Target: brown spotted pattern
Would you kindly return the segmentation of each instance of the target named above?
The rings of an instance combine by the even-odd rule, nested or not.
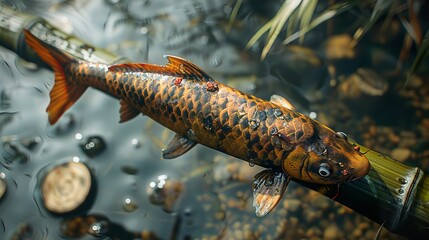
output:
[[[68,67],[72,74],[66,74],[80,83],[97,88],[114,96],[119,99],[123,99],[145,114],[161,124],[179,134],[202,144],[253,163],[266,167],[279,166],[293,148],[311,137],[314,132],[313,121],[300,113],[278,106],[272,103],[246,94],[215,81],[191,80],[185,78],[157,73],[138,71],[132,68],[127,71],[109,71],[107,65],[87,63],[83,63]]]

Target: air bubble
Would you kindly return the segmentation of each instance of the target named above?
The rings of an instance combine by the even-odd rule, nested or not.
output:
[[[81,148],[82,151],[89,157],[94,157],[101,153],[105,150],[106,146],[105,141],[99,136],[90,136],[84,141],[83,141],[79,144]]]
[[[77,140],[81,140],[83,137],[84,136],[80,133],[76,133],[75,135],[75,139]]]
[[[155,205],[161,205],[164,211],[168,212],[172,212],[174,204],[182,192],[184,188],[183,184],[178,181],[169,180],[167,174],[158,176],[156,181],[151,181],[147,189],[148,196],[151,203]]]
[[[255,165],[255,159],[249,159],[249,163],[248,161],[250,167],[254,167]]]
[[[96,237],[103,237],[107,235],[108,231],[108,226],[109,224],[105,221],[98,221],[100,222],[96,222],[92,224],[91,224],[88,230],[89,234],[90,234]]]
[[[140,141],[137,139],[135,138],[131,140],[131,144],[136,148],[139,148],[141,145]]]
[[[122,207],[124,211],[128,212],[132,212],[136,210],[137,208],[138,210],[138,206],[137,204],[132,198],[128,197],[124,199],[123,205]]]

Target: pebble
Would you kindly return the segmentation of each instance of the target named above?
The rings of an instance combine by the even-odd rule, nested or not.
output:
[[[332,224],[326,228],[323,234],[323,239],[328,240],[332,240],[339,239],[339,230],[336,224]]]
[[[296,212],[299,208],[301,205],[301,201],[297,199],[286,199],[283,203],[284,208],[292,212]]]
[[[339,35],[331,37],[327,40],[326,49],[326,54],[328,59],[341,59],[346,58],[351,59],[355,58],[356,54],[355,50],[350,44],[352,40],[351,36],[347,34],[342,34],[344,35]]]
[[[313,197],[311,200],[311,206],[318,209],[324,210],[328,208],[329,208],[330,204],[330,199],[322,195],[320,195]]]
[[[392,158],[400,162],[404,162],[410,158],[411,156],[411,150],[407,148],[403,148],[399,147],[392,150],[390,155],[391,155]]]

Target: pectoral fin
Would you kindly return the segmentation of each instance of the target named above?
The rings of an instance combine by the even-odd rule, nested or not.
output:
[[[164,160],[165,159],[170,159],[178,157],[182,155],[188,151],[197,144],[197,143],[185,137],[176,134],[172,140],[168,144],[167,148],[162,150]]]
[[[255,175],[254,180],[252,185],[254,201],[253,199],[253,205],[256,209],[255,212],[258,217],[262,217],[266,215],[274,209],[281,199],[290,180],[291,179],[281,172],[275,172],[271,170],[264,170],[259,173]]]
[[[295,110],[295,107],[285,98],[281,96],[273,94],[270,99],[271,102],[283,107],[284,107],[290,110]]]
[[[121,100],[120,103],[120,123],[122,123],[132,119],[137,116],[141,112],[136,108],[134,106],[123,100]]]

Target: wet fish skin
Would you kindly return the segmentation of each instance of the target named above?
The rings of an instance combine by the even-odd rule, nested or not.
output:
[[[78,61],[42,42],[26,30],[25,35],[27,42],[55,71],[55,83],[50,95],[52,99],[47,109],[50,123],[54,124],[67,109],[72,106],[88,87],[96,88],[120,100],[121,106],[121,122],[125,122],[142,113],[177,133],[180,137],[175,139],[179,142],[181,138],[202,144],[249,162],[280,172],[299,180],[322,184],[336,184],[365,176],[369,170],[369,162],[363,154],[353,149],[353,145],[325,126],[289,108],[244,93],[216,81],[192,63],[174,56],[167,56],[168,64],[164,66],[140,63],[113,65]],[[187,149],[179,151],[181,155],[192,147],[189,143]]]

